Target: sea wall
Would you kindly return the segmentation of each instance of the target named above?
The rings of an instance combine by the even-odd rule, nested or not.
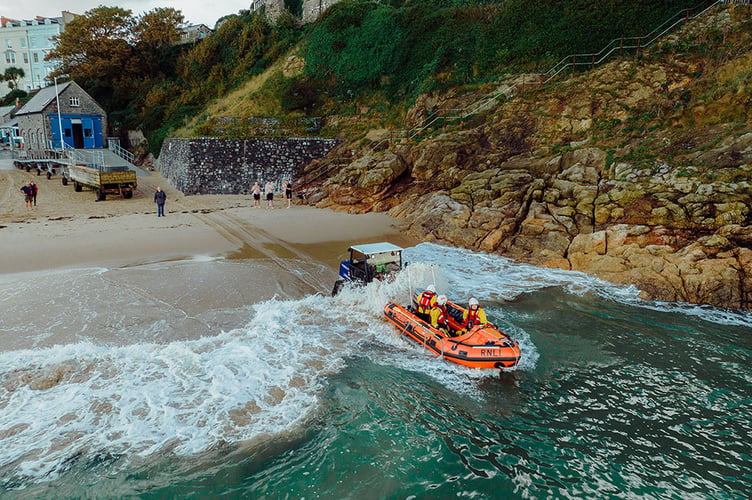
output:
[[[164,141],[157,164],[157,168],[170,184],[185,194],[238,194],[248,192],[254,182],[264,183],[270,179],[278,184],[285,179],[294,180],[302,167],[315,159],[324,157],[342,141],[338,139],[318,138],[257,139],[228,139],[206,138],[187,139],[173,138]]]

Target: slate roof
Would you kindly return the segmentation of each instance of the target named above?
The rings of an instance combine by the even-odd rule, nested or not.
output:
[[[8,121],[4,123],[0,124],[0,129],[10,129],[17,126],[18,125],[18,121],[14,118],[14,119]]]
[[[39,90],[16,114],[16,116],[38,113],[42,112],[55,98],[57,92],[54,85]],[[70,82],[66,82],[57,85],[58,93],[62,94],[67,87],[72,83]]]

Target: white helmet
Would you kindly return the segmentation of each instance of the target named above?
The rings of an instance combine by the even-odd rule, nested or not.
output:
[[[470,307],[475,306],[479,306],[479,303],[477,299],[473,297],[469,299],[469,305]]]
[[[433,284],[429,284],[426,288],[426,290],[431,292],[436,293],[436,289],[434,285]]]
[[[437,298],[437,304],[441,306],[445,305],[447,301],[447,297],[443,295],[439,295]]]

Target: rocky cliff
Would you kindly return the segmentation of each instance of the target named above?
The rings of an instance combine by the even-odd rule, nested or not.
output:
[[[375,149],[347,144],[356,156],[309,190],[308,199],[317,205],[356,212],[383,211],[405,219],[407,231],[418,237],[500,254],[534,264],[588,272],[610,281],[636,285],[646,298],[699,303],[752,310],[752,127],[749,120],[752,114],[752,29],[749,7],[737,7],[694,24],[634,58],[618,60],[540,89],[528,90],[463,123],[432,130],[418,141],[406,141]],[[460,108],[479,99],[479,94],[454,92],[421,97],[407,116],[413,126],[441,108]],[[321,175],[315,164],[308,168],[309,181]],[[368,136],[378,140],[378,131]]]

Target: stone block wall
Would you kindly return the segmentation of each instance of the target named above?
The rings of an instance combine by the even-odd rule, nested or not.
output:
[[[311,161],[325,156],[340,143],[340,139],[314,138],[261,139],[229,139],[207,138],[186,139],[172,138],[164,141],[156,167],[170,184],[185,194],[246,194],[257,180],[261,185],[269,180],[275,181],[279,190],[281,182],[287,179],[294,181],[299,170]]]

